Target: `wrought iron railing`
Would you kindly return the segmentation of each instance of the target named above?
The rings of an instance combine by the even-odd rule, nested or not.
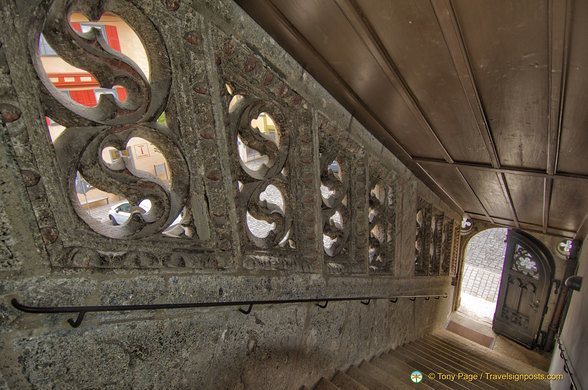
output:
[[[241,313],[246,314],[250,313],[254,305],[269,305],[284,304],[307,303],[316,303],[319,308],[326,308],[329,302],[346,301],[359,301],[366,306],[373,300],[387,300],[395,304],[400,299],[407,299],[414,301],[418,298],[422,298],[426,300],[434,299],[447,298],[448,294],[444,293],[439,295],[400,295],[387,297],[379,296],[349,297],[315,298],[288,299],[276,300],[255,300],[241,301],[207,302],[133,305],[115,305],[93,306],[41,306],[37,307],[21,304],[15,297],[11,301],[12,305],[17,309],[26,313],[43,314],[66,313],[79,313],[75,320],[71,318],[66,321],[75,328],[80,326],[87,312],[93,312],[128,311],[194,308],[238,306]],[[247,306],[247,309],[243,309],[242,306]]]

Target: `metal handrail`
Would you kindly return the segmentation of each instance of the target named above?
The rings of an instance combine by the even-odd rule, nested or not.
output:
[[[254,305],[288,304],[299,303],[314,303],[321,308],[326,308],[329,302],[344,301],[361,301],[362,304],[369,305],[372,300],[388,300],[395,304],[400,298],[407,298],[413,301],[419,298],[423,298],[428,301],[431,298],[440,299],[449,297],[446,293],[438,295],[399,295],[387,297],[379,296],[349,297],[317,298],[272,300],[229,301],[221,302],[206,302],[184,303],[158,304],[132,305],[77,306],[66,306],[58,307],[54,306],[42,307],[29,306],[22,304],[14,297],[11,301],[12,305],[17,309],[24,312],[38,314],[63,313],[78,313],[78,317],[75,320],[71,318],[66,321],[74,328],[79,327],[83,320],[86,313],[91,312],[124,311],[149,310],[188,308],[217,307],[236,306],[247,306],[246,311],[242,308],[237,309],[244,314],[250,313]]]
[[[576,383],[575,376],[575,372],[570,360],[567,355],[567,353],[560,338],[558,334],[556,334],[555,337],[558,347],[560,351],[560,357],[563,361],[564,365],[564,372],[567,373],[570,378],[572,389],[577,390],[581,390],[581,387]]]

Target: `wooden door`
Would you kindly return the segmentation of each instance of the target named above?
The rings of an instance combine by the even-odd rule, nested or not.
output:
[[[493,324],[494,331],[530,348],[535,346],[543,317],[550,290],[554,268],[551,256],[545,247],[533,237],[521,231],[509,230],[507,237],[507,247],[501,282]]]

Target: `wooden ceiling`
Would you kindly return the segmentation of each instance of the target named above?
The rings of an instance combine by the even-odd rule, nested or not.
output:
[[[370,131],[432,189],[472,218],[544,233],[582,238],[588,230],[588,166],[586,159],[588,142],[588,1],[566,0],[235,0]]]

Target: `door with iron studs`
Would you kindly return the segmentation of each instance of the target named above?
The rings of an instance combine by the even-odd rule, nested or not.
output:
[[[551,256],[545,247],[530,235],[510,228],[507,237],[507,246],[501,282],[493,324],[493,330],[497,333],[509,338],[529,348],[533,348],[536,344],[548,298],[554,270],[554,265]]]

